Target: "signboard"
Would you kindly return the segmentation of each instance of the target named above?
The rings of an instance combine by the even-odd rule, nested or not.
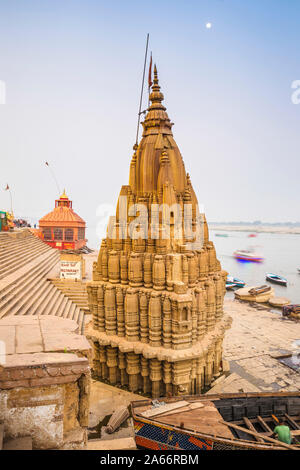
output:
[[[82,279],[82,276],[81,261],[77,261],[61,260],[60,263],[60,278],[63,279]]]

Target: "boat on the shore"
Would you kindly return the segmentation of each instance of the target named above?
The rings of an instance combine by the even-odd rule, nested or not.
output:
[[[257,236],[257,234],[252,233],[247,236],[250,238],[258,237]]]
[[[236,290],[235,292],[235,296],[238,300],[242,300],[252,302],[264,303],[269,301],[271,297],[275,296],[274,295],[274,291],[272,287],[267,285],[263,285],[261,286],[250,287],[246,287]]]
[[[266,280],[270,282],[278,284],[283,286],[287,286],[287,279],[284,278],[284,277],[271,273],[267,273],[266,276]]]
[[[282,311],[283,316],[296,319],[296,320],[300,320],[300,304],[291,304],[283,306],[283,313]]]
[[[228,275],[227,277],[226,284],[226,289],[232,289],[237,287],[240,288],[245,286],[245,282],[237,278]]]
[[[157,450],[276,450],[290,449],[300,450],[300,392],[296,392],[222,394],[185,396],[177,397],[139,400],[131,402],[131,410],[134,426],[136,444],[138,448]],[[291,430],[293,441],[292,445],[283,443],[271,437],[280,417],[284,417]]]
[[[224,233],[216,233],[215,236],[218,237],[228,237],[228,234]]]
[[[252,262],[263,262],[264,260],[263,256],[250,250],[236,250],[233,254],[234,257],[238,260]]]

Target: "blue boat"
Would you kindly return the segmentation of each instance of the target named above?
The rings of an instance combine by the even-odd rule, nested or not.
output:
[[[238,287],[238,288],[243,287],[245,286],[245,282],[239,279],[232,276],[227,276],[226,285],[226,289],[232,289]]]
[[[283,286],[287,286],[287,282],[289,282],[284,277],[271,273],[267,273],[266,276],[266,280],[270,282],[278,284]]]

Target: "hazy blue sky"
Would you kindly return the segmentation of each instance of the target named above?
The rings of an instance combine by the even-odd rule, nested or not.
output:
[[[160,81],[170,119],[175,123],[173,131],[200,202],[204,204],[208,220],[219,221],[236,220],[299,221],[300,193],[299,189],[300,105],[291,104],[292,82],[300,78],[300,0],[217,0],[157,1],[47,0],[1,0],[0,8],[0,79],[6,82],[7,103],[0,106],[0,207],[9,209],[9,195],[1,189],[8,183],[12,188],[15,214],[38,218],[53,208],[57,190],[44,161],[49,161],[59,181],[73,200],[74,208],[88,223],[90,240],[94,246],[97,208],[102,202],[115,204],[121,185],[128,182],[129,165],[134,144],[146,33],[150,32],[150,47],[158,67]],[[209,20],[213,24],[210,30],[204,26]]]

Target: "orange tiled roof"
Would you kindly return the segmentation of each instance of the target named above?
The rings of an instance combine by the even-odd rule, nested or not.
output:
[[[56,207],[53,211],[42,217],[39,221],[39,223],[58,222],[64,223],[67,222],[73,222],[71,223],[77,222],[81,224],[85,224],[85,221],[69,207]]]

